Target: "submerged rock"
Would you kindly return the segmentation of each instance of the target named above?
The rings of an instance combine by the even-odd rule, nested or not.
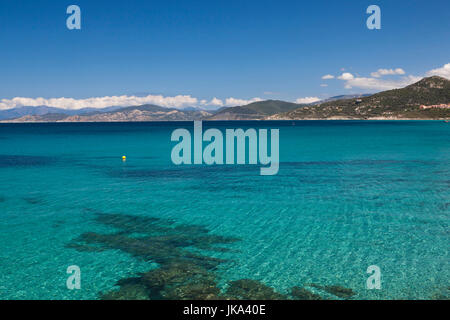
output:
[[[338,297],[345,298],[349,298],[355,295],[355,293],[352,289],[343,287],[341,286],[336,285],[332,286],[326,286],[325,285],[324,290]]]
[[[111,291],[107,293],[100,295],[100,299],[105,300],[146,300],[150,299],[150,296],[148,290],[145,286],[138,284],[126,284],[121,286],[119,290],[115,291]]]
[[[295,299],[304,300],[322,300],[323,298],[319,295],[312,292],[304,288],[298,287],[299,286],[294,286],[291,290],[291,297],[292,295]]]
[[[138,277],[123,279],[116,284],[120,286],[120,291],[110,292],[101,296],[102,299],[106,298],[111,299],[119,299],[136,296],[141,298],[145,295],[147,299],[186,300],[203,300],[218,299],[220,294],[220,290],[217,286],[214,273],[194,263],[178,261],[174,261],[155,269],[142,274]]]
[[[229,248],[221,247],[216,245],[232,244],[240,239],[210,234],[208,229],[202,226],[182,224],[177,225],[172,220],[128,215],[96,213],[96,222],[110,226],[118,230],[114,233],[104,234],[92,232],[85,232],[66,246],[81,251],[119,250],[140,259],[157,263],[159,267],[134,277],[122,279],[116,283],[119,289],[100,294],[101,299],[127,300],[150,299],[202,300],[217,299],[274,300],[288,299],[288,296],[278,293],[273,288],[255,280],[245,279],[229,282],[229,286],[224,294],[217,285],[216,267],[228,261],[200,253],[198,249],[203,250],[227,252]],[[314,294],[300,288],[292,291],[299,297],[315,298]]]
[[[228,288],[226,292],[226,298],[230,299],[243,300],[286,300],[288,297],[275,291],[273,288],[266,285],[258,281],[249,279],[243,279],[241,280],[231,281]]]
[[[433,300],[450,300],[450,287],[447,287],[440,291],[433,294],[430,299]]]
[[[209,234],[209,230],[203,226],[193,225],[175,225],[173,221],[156,218],[127,215],[97,213],[95,221],[118,229],[116,233],[104,234],[89,232],[84,233],[66,246],[81,251],[97,251],[111,249],[120,250],[142,260],[155,262],[159,264],[159,268],[151,270],[136,277],[123,279],[116,284],[121,288],[101,295],[101,299],[218,299],[221,293],[216,282],[215,268],[220,264],[228,261],[192,251],[195,249],[205,249],[215,251],[228,251],[229,248],[215,247],[219,244],[230,244],[239,240],[235,238]],[[136,238],[136,234],[143,235]]]
[[[338,285],[327,286],[323,286],[316,284],[309,284],[308,286],[323,290],[338,297],[346,299],[350,298],[356,294],[352,289],[343,287]]]
[[[188,281],[195,281],[195,279],[211,280],[211,281],[215,280],[215,274],[200,266],[194,263],[188,262],[183,262],[179,261],[177,262],[173,262],[156,269],[150,271],[142,275],[143,280],[149,287],[158,288],[162,288],[167,286],[180,284],[184,283]]]
[[[189,300],[216,300],[220,298],[220,290],[217,286],[216,282],[209,280],[202,280],[198,282],[194,281],[189,281],[188,283],[175,286],[171,286],[161,291],[161,295],[164,299]]]

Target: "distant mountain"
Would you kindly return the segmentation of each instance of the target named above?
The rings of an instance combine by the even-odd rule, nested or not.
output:
[[[4,110],[0,110],[0,120],[5,120],[19,118],[25,116],[43,116],[49,114],[75,115],[79,115],[91,113],[106,112],[116,110],[122,107],[109,107],[101,109],[91,108],[86,108],[75,110],[70,110],[59,108],[44,106],[23,106],[15,108]]]
[[[208,120],[254,120],[263,119],[268,116],[273,115],[279,113],[290,111],[300,107],[301,105],[293,103],[276,100],[268,100],[266,101],[262,101],[256,102],[243,106],[229,107],[225,107],[220,109],[213,114]]]
[[[70,115],[58,113],[50,113],[43,115],[28,115],[12,120],[7,120],[7,122],[116,122],[139,121],[167,121],[190,120],[199,120],[210,116],[212,114],[205,111],[189,110],[181,110],[173,108],[167,108],[154,105],[143,105],[141,106],[136,106],[120,108],[116,110],[107,112],[102,112],[98,111],[84,114]]]
[[[38,116],[51,113],[61,113],[66,110],[57,108],[42,106],[31,107],[23,106],[24,107],[19,107],[12,109],[4,110],[0,110],[0,120],[12,119],[28,115],[36,115]]]
[[[442,77],[432,76],[421,80],[404,88],[400,89],[389,90],[365,97],[359,98],[336,100],[318,104],[314,106],[306,106],[292,111],[271,116],[266,119],[446,119],[450,118],[450,81]],[[427,108],[421,108],[421,105],[429,106],[443,104],[443,106]]]
[[[0,111],[0,121],[5,122],[88,122],[151,121],[234,120],[280,120],[303,119],[450,119],[450,81],[444,78],[433,76],[419,81],[404,88],[386,91],[371,95],[347,95],[332,97],[313,104],[298,104],[276,100],[261,101],[242,106],[230,107],[224,107],[212,112],[190,107],[183,109],[167,108],[154,105],[147,105],[127,107],[113,107],[101,109],[88,108],[79,110],[69,110],[47,107],[24,107]]]
[[[187,107],[181,109],[184,111],[205,111],[209,112],[209,111],[198,107],[194,107],[191,106]]]

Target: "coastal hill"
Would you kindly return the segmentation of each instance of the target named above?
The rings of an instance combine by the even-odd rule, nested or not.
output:
[[[305,106],[289,112],[277,114],[269,117],[266,119],[287,119],[291,120],[302,119],[446,119],[450,118],[450,81],[442,77],[432,76],[421,80],[404,88],[391,90],[382,92],[365,97],[358,98],[337,100],[318,104],[314,106]]]
[[[301,105],[293,103],[276,100],[269,100],[263,101],[256,102],[243,106],[229,107],[225,107],[220,109],[213,115],[206,120],[261,120],[267,117],[275,114],[287,112],[298,108]]]
[[[421,80],[404,88],[391,90],[369,95],[338,96],[310,104],[299,104],[275,100],[261,101],[242,106],[230,107],[225,107],[215,111],[207,111],[195,108],[178,109],[149,105],[126,107],[111,107],[100,109],[89,108],[78,110],[69,110],[47,107],[22,107],[14,109],[0,111],[0,122],[116,122],[139,121],[181,121],[204,120],[282,120],[325,119],[450,119],[450,81],[442,77],[432,76]]]

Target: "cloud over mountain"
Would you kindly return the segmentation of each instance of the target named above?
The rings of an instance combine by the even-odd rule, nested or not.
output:
[[[248,100],[244,99],[228,98],[225,101],[225,105],[228,106],[233,106],[246,105],[251,103],[256,102],[262,101],[262,99],[257,97]]]
[[[300,98],[296,99],[295,103],[296,102],[298,104],[307,104],[316,102],[321,100],[320,98],[316,97],[303,97],[305,98]]]
[[[30,98],[18,97],[11,99],[4,99],[0,100],[0,110],[9,109],[22,106],[47,106],[71,110],[75,110],[85,108],[102,108],[114,106],[119,106],[123,107],[130,106],[137,106],[147,104],[153,104],[165,107],[170,107],[181,108],[198,104],[198,99],[188,95],[179,95],[171,97],[165,97],[161,95],[150,95],[142,97],[121,95],[123,96],[114,96],[96,97],[84,99],[64,98],[66,97],[48,99],[40,97],[38,98]]]
[[[423,77],[410,76],[406,76],[396,80],[388,80],[376,78],[362,77],[349,77],[345,79],[340,79],[346,81],[345,86],[346,89],[357,88],[365,89],[382,90],[388,90],[397,88],[401,88],[418,81]]]
[[[445,78],[450,79],[450,63],[448,63],[446,64],[440,68],[433,69],[427,72],[427,76],[431,76],[435,75],[440,76]]]
[[[151,104],[169,108],[177,108],[181,109],[193,106],[206,106],[215,107],[245,105],[254,102],[263,100],[257,97],[249,100],[230,97],[223,101],[215,97],[209,101],[205,100],[200,100],[190,95],[164,96],[160,95],[132,96],[123,95],[121,96],[115,96],[95,97],[84,99],[64,98],[66,97],[56,98],[44,98],[40,97],[36,98],[17,97],[10,99],[0,99],[0,110],[5,110],[25,106],[45,106],[65,109],[68,110],[76,110],[86,108],[101,108],[118,106],[123,107]]]
[[[414,83],[422,79],[424,76],[406,75],[406,72],[401,68],[394,69],[378,69],[377,71],[370,73],[371,77],[366,77],[356,76],[346,71],[336,78],[345,82],[344,87],[347,89],[357,88],[369,90],[387,90],[401,88]],[[436,75],[450,79],[450,63],[448,63],[443,66],[429,71],[424,74],[427,76],[431,76]],[[393,76],[389,78],[381,78],[388,75]]]

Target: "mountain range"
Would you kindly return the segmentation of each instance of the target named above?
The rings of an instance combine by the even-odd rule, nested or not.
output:
[[[49,112],[45,113],[43,108],[49,107],[34,107],[38,109],[22,116],[11,119],[4,119],[0,122],[116,122],[139,121],[182,121],[199,120],[213,115],[205,111],[194,108],[180,109],[162,107],[154,105],[141,105],[143,106],[121,107],[111,107],[99,109],[92,109],[90,108],[78,110],[68,110],[56,108],[49,108]],[[3,114],[0,111],[0,117],[7,116],[17,113],[16,109],[5,110]],[[33,107],[23,107],[28,109]]]
[[[432,76],[421,80],[404,88],[385,91],[370,95],[345,95],[333,97],[310,104],[299,104],[277,100],[270,100],[255,102],[244,106],[224,107],[214,111],[207,111],[196,108],[179,109],[148,105],[125,107],[111,107],[100,109],[88,108],[76,110],[69,110],[44,106],[36,107],[22,107],[0,111],[0,122],[115,122],[138,121],[177,121],[208,120],[286,120],[317,119],[450,119],[450,81],[442,77]]]
[[[4,110],[0,110],[0,120],[4,120],[15,119],[25,116],[42,116],[51,114],[70,115],[80,115],[99,112],[99,111],[104,112],[113,111],[118,109],[121,107],[109,107],[101,109],[91,108],[86,108],[75,110],[71,110],[60,108],[44,106],[23,106],[15,108]]]

